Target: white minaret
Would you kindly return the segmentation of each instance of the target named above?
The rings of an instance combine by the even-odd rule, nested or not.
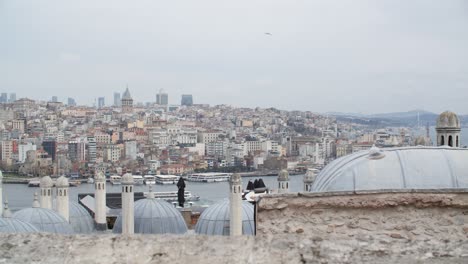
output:
[[[287,170],[281,170],[279,174],[277,179],[278,181],[278,193],[285,193],[289,192],[289,174]]]
[[[231,175],[230,182],[230,236],[238,236],[242,235],[242,193],[241,189],[242,183],[240,175],[236,173]]]
[[[43,208],[48,209],[52,209],[52,191],[53,183],[52,179],[48,176],[45,176],[41,178],[40,183],[41,194],[40,203],[40,207]]]
[[[2,171],[0,171],[0,215],[4,214],[3,213],[3,207],[1,205],[3,204],[2,200],[3,200],[2,196],[3,198],[3,188],[2,186],[3,182],[2,184],[3,176]]]
[[[127,173],[122,176],[122,234],[134,234],[134,195],[133,188],[134,182],[132,174]]]
[[[317,174],[317,170],[315,169],[308,169],[305,175],[304,176],[304,180],[303,178],[304,184],[304,191],[306,192],[310,192],[312,188],[312,185],[315,180]]]
[[[69,184],[68,179],[64,176],[62,176],[57,179],[56,183],[57,191],[57,212],[61,215],[68,221],[69,221],[69,195],[68,197],[69,191]]]
[[[96,230],[100,231],[104,231],[107,230],[106,211],[106,179],[103,173],[99,172],[95,177],[95,224]]]

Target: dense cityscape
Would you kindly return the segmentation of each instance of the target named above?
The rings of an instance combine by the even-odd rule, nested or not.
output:
[[[303,173],[309,168],[320,169],[334,159],[362,150],[368,150],[374,145],[381,147],[391,147],[433,144],[429,135],[429,128],[413,127],[382,127],[350,121],[338,121],[334,116],[305,111],[288,111],[271,108],[241,108],[225,105],[196,104],[192,95],[182,95],[181,105],[168,105],[168,93],[157,93],[154,102],[144,104],[133,101],[129,87],[122,94],[114,92],[114,103],[106,105],[104,97],[98,98],[98,104],[93,106],[77,106],[73,98],[68,98],[67,103],[60,102],[55,95],[48,101],[36,101],[26,98],[16,99],[16,95],[3,93],[0,99],[1,145],[1,169],[9,173],[33,177],[49,175],[66,175],[75,178],[89,178],[102,171],[105,175],[122,175],[127,172],[137,175],[152,174],[186,175],[195,172],[210,172],[217,171],[264,175],[286,169],[292,173]],[[421,135],[415,137],[414,129],[425,130]]]

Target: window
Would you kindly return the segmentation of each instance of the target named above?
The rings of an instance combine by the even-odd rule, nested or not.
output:
[[[441,139],[440,145],[445,145],[444,137],[442,134]]]
[[[459,137],[457,134],[456,139],[456,147],[457,147],[461,146],[459,144]]]
[[[453,142],[451,134],[448,139],[448,145],[451,147],[453,147]]]

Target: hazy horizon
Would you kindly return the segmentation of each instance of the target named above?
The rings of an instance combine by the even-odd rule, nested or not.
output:
[[[193,94],[194,103],[225,104],[242,107],[256,107],[319,112],[377,113],[402,112],[417,109],[438,113],[448,110],[461,114],[468,112],[468,2],[462,0],[446,1],[361,0],[295,1],[234,1],[202,0],[194,2],[124,1],[90,1],[68,2],[47,0],[43,1],[0,1],[0,33],[4,40],[0,44],[0,92],[16,93],[18,97],[48,100],[54,95],[65,103],[68,96],[74,98],[78,104],[91,105],[96,97],[105,97],[106,105],[112,105],[114,92],[123,93],[127,84],[135,101],[144,102],[154,101],[160,88],[169,93],[169,104],[180,104],[180,94]]]

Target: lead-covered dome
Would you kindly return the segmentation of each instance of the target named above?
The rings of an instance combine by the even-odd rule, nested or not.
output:
[[[74,232],[79,234],[92,233],[94,230],[94,220],[86,209],[77,202],[69,201],[69,222]],[[53,207],[56,211],[56,199],[53,202]]]
[[[364,151],[359,152],[337,159],[332,162],[322,170],[313,184],[311,190],[313,192],[349,191],[418,189],[468,188],[468,149],[455,149],[447,147],[407,147],[403,148],[397,148],[381,149],[382,158],[376,159],[373,158],[374,152]]]
[[[134,233],[151,234],[164,234],[168,233],[175,234],[183,234],[187,232],[187,226],[181,214],[174,206],[163,200],[152,198],[141,199],[135,202],[134,207]],[[114,224],[113,233],[122,233],[122,218],[120,215]]]
[[[449,111],[444,111],[446,112],[441,113],[437,119],[436,124],[436,128],[455,128],[459,129],[460,127],[460,121],[457,115],[453,112]]]
[[[39,231],[36,227],[31,224],[25,222],[18,219],[10,218],[0,218],[0,233],[32,233],[39,232]]]
[[[67,234],[72,234],[73,230],[71,226],[65,218],[53,210],[38,207],[37,199],[33,204],[33,208],[28,208],[20,210],[13,214],[13,218],[26,222],[33,225],[41,232],[45,232]]]
[[[199,219],[196,225],[195,230],[196,233],[206,235],[224,235],[228,236],[230,233],[230,203],[228,199],[225,199],[211,206],[204,210]],[[254,209],[253,205],[246,201],[242,201],[242,231],[243,235],[255,235],[254,218]]]

